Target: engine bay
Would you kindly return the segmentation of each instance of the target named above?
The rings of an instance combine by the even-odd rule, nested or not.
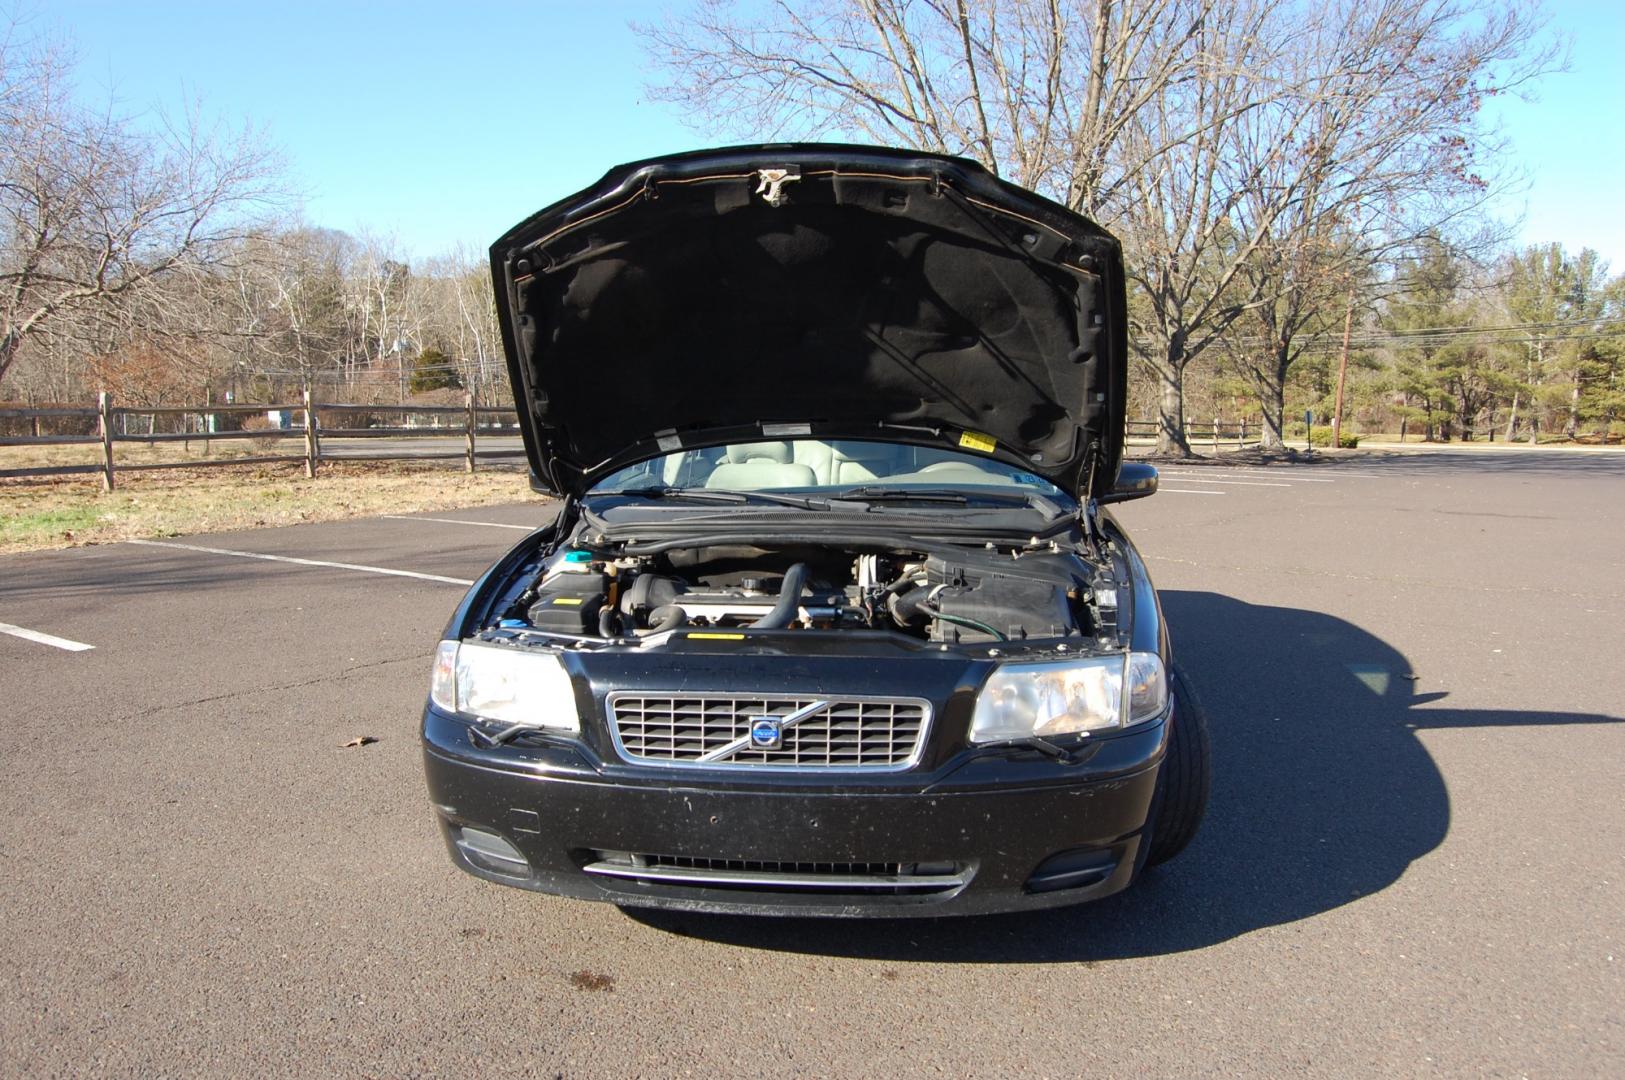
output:
[[[544,555],[499,612],[501,628],[583,639],[638,641],[682,628],[703,630],[778,629],[826,632],[848,630],[886,631],[946,644],[1098,637],[1114,630],[1116,590],[1108,559],[1103,566],[1057,545],[1014,551],[955,545],[914,551],[874,550],[861,545],[756,542],[669,547],[654,554],[627,554],[625,545],[586,546],[577,538]]]

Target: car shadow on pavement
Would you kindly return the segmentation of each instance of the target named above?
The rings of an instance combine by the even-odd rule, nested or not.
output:
[[[970,918],[860,921],[749,918],[627,909],[628,916],[663,931],[754,948],[898,961],[1033,963],[1104,960],[1172,953],[1208,946],[1265,927],[1298,921],[1383,890],[1444,839],[1451,819],[1445,781],[1416,734],[1419,729],[1625,722],[1617,717],[1581,713],[1460,710],[1427,706],[1447,695],[1414,693],[1414,673],[1398,650],[1349,622],[1319,612],[1255,605],[1211,592],[1162,592],[1168,623],[1176,635],[1176,656],[1210,713],[1215,778],[1207,817],[1191,847],[1168,865],[1151,869],[1130,890],[1099,902],[1044,912]]]

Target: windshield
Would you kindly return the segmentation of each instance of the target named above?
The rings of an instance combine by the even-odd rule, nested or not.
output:
[[[737,444],[667,454],[615,472],[597,483],[591,491],[602,494],[658,488],[740,491],[795,492],[903,488],[1003,489],[1067,499],[1060,489],[1036,475],[986,457],[940,449],[870,441],[805,439]]]

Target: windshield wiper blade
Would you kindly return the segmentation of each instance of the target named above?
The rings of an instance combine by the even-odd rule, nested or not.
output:
[[[663,498],[683,498],[689,500],[740,504],[746,501],[744,496],[730,491],[697,489],[686,489],[662,486],[647,486],[622,489],[604,493],[650,499]]]
[[[934,502],[961,505],[977,500],[1037,507],[1051,517],[1064,514],[1063,508],[1039,492],[983,489],[972,491],[944,488],[924,488],[904,486],[861,485],[838,492],[835,498],[861,500],[867,502]]]
[[[946,489],[895,487],[876,485],[863,485],[842,490],[836,498],[859,500],[866,502],[936,502],[962,505],[969,503],[969,496],[965,493]]]
[[[650,486],[638,488],[631,488],[605,493],[647,498],[671,498],[705,502],[737,504],[760,502],[789,506],[810,510],[827,510],[831,507],[827,501],[808,497],[757,491],[745,491],[715,488],[689,488]]]

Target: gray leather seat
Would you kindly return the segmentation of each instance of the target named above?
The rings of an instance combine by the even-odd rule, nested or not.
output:
[[[704,485],[708,488],[739,490],[816,486],[817,479],[813,469],[807,465],[793,462],[790,443],[780,441],[730,445],[726,449],[725,460],[714,469]]]
[[[812,469],[819,485],[838,485],[857,484],[874,480],[890,471],[889,462],[880,459],[890,454],[890,447],[872,447],[875,457],[863,459],[850,456],[839,447],[823,441],[803,439],[793,443],[793,458],[796,463],[804,464]]]

